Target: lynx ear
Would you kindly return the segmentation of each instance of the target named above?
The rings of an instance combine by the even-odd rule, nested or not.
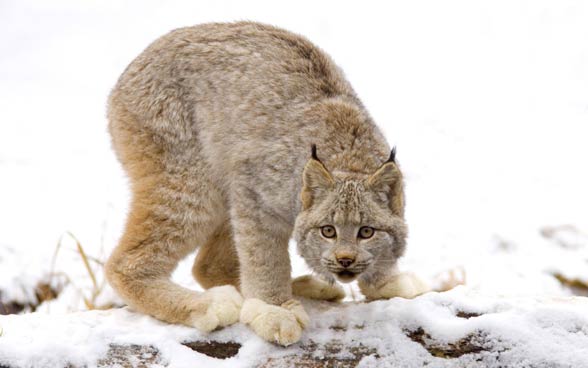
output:
[[[395,162],[396,148],[393,148],[389,158],[376,172],[367,179],[366,185],[369,190],[386,194],[391,209],[394,214],[402,217],[404,213],[404,196],[402,175]]]
[[[316,145],[312,145],[311,158],[304,167],[303,174],[303,186],[301,196],[303,209],[309,208],[316,199],[325,194],[328,190],[333,188],[335,184],[333,177],[321,161],[318,159],[316,151]]]

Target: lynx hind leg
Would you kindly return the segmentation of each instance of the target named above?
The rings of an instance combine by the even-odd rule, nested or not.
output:
[[[432,290],[424,281],[412,273],[398,273],[398,274],[388,277],[385,282],[374,285],[373,284],[369,284],[361,280],[358,283],[361,290],[368,300],[387,299],[395,297],[400,297],[410,299],[430,291]]]
[[[170,208],[161,203],[146,210],[133,204],[125,232],[118,246],[106,264],[107,277],[113,287],[128,304],[139,311],[151,315],[168,323],[179,323],[196,327],[203,331],[209,331],[238,322],[242,299],[238,291],[232,286],[226,286],[213,288],[203,293],[199,293],[182,287],[170,281],[170,276],[179,261],[194,249],[187,244],[193,244],[193,234],[186,230],[187,227],[183,220],[174,221],[173,212],[182,210],[176,205]],[[165,216],[158,211],[165,211]]]
[[[106,265],[106,275],[111,285],[130,306],[143,313],[151,315],[165,322],[189,325],[206,332],[238,322],[242,299],[238,291],[232,286],[217,287],[200,293],[182,287],[170,281],[170,276],[179,261],[195,248],[188,245],[194,243],[192,234],[187,234],[185,221],[175,222],[170,214],[181,209],[176,206],[169,208],[161,204],[148,209],[137,209],[138,205],[133,205],[124,235]],[[166,216],[158,211],[165,210]]]
[[[162,152],[160,147],[154,147],[154,139],[120,105],[112,104],[109,118],[114,147],[132,182],[133,198],[123,236],[105,266],[105,273],[110,284],[127,303],[136,310],[169,323],[178,323],[196,327],[204,332],[238,322],[242,299],[237,290],[231,286],[216,288],[200,293],[181,287],[170,280],[170,276],[179,261],[193,251],[196,244],[205,242],[211,235],[211,230],[219,226],[218,207],[220,195],[212,184],[204,182],[204,168],[199,166],[197,161],[190,165],[180,164],[184,160],[175,160]],[[168,167],[175,162],[173,169]]]
[[[292,280],[292,291],[295,296],[318,300],[333,301],[340,301],[346,296],[345,292],[341,286],[337,284],[331,284],[310,275],[303,275]]]
[[[232,285],[239,289],[239,261],[230,225],[227,220],[225,224],[221,226],[207,242],[199,248],[192,271],[194,277],[203,288],[207,289],[218,286],[225,285]]]

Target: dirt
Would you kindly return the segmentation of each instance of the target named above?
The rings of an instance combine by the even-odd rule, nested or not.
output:
[[[226,359],[237,355],[242,345],[238,343],[234,342],[227,342],[205,341],[197,341],[193,342],[186,342],[182,344],[186,346],[193,350],[211,357],[219,359]]]
[[[45,301],[51,300],[55,299],[58,295],[58,291],[52,288],[49,284],[45,283],[39,283],[35,289],[36,302],[23,304],[15,301],[0,302],[0,315],[18,314],[24,311],[29,311],[34,312],[39,305]],[[1,301],[2,292],[0,289],[0,299]]]
[[[108,352],[106,357],[98,361],[97,367],[111,367],[115,366],[125,368],[146,368],[150,367],[154,364],[161,364],[160,352],[154,346],[130,345],[126,345],[110,344]]]
[[[357,366],[364,357],[369,356],[379,357],[375,349],[366,347],[360,344],[356,346],[347,346],[339,341],[334,341],[325,345],[319,345],[313,342],[308,343],[301,346],[304,353],[276,358],[269,358],[266,362],[259,366],[259,368],[287,367],[298,368],[352,368]]]
[[[566,288],[571,291],[574,295],[583,296],[588,296],[588,282],[575,278],[570,278],[562,274],[558,273],[554,273],[553,276]]]
[[[489,350],[485,341],[483,333],[472,334],[453,343],[443,344],[436,341],[425,331],[421,327],[413,331],[406,331],[407,336],[413,341],[417,342],[422,346],[433,356],[441,358],[457,358],[466,354],[473,354]]]

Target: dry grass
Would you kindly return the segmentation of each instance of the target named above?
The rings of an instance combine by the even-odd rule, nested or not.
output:
[[[96,271],[104,267],[104,262],[94,257],[89,256],[79,240],[69,231],[64,234],[70,238],[75,242],[75,251],[79,254],[81,262],[91,281],[91,288],[88,290],[84,290],[75,284],[73,279],[65,272],[55,272],[55,266],[59,252],[62,248],[64,236],[61,236],[56,246],[51,265],[50,280],[49,284],[51,285],[55,276],[60,276],[64,278],[68,284],[72,285],[82,296],[85,305],[88,310],[101,309],[108,309],[113,307],[111,303],[105,304],[98,304],[97,302],[106,285],[106,280],[103,276],[99,283],[96,275]],[[92,267],[91,263],[95,265],[96,270]]]
[[[570,278],[560,273],[554,273],[553,275],[563,286],[567,288],[575,295],[584,296],[588,296],[588,281],[575,278]]]
[[[11,301],[0,302],[0,315],[15,314],[26,312],[34,312],[44,302],[56,299],[66,285],[72,286],[82,298],[85,306],[88,310],[99,309],[108,309],[114,306],[109,303],[100,303],[99,298],[102,294],[106,285],[106,280],[101,271],[105,263],[95,257],[89,256],[80,241],[70,232],[66,232],[59,238],[51,261],[50,270],[48,277],[44,278],[35,285],[31,295],[34,295],[36,300],[32,300],[26,303]],[[73,240],[75,245],[71,251],[75,252],[79,257],[80,264],[90,280],[90,285],[81,286],[80,278],[72,276],[65,270],[57,270],[56,267],[58,256],[65,250],[64,241],[67,238]],[[0,295],[3,293],[0,289]]]

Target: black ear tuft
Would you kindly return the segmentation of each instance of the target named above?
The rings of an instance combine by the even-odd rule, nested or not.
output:
[[[318,161],[320,161],[317,156],[317,149],[315,144],[312,144],[311,148],[311,152],[312,158]]]
[[[385,162],[388,163],[386,162],[391,162],[395,163],[396,149],[396,147],[393,147],[390,154],[389,159]]]

